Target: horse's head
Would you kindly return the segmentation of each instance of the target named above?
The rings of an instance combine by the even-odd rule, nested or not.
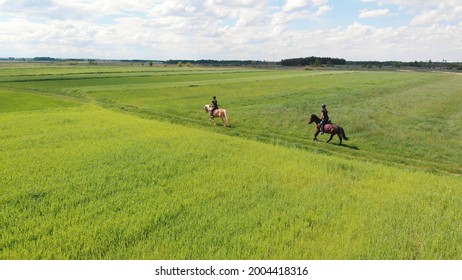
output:
[[[320,119],[315,115],[317,114],[311,114],[310,121],[309,119],[308,124],[310,124],[314,122],[317,123],[317,119],[318,120]]]
[[[207,114],[210,110],[210,106],[211,105],[208,104],[204,105],[204,109]]]

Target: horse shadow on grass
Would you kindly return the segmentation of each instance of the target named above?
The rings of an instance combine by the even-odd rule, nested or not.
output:
[[[337,144],[339,143],[334,143],[330,142],[332,143],[328,143],[326,144],[341,146],[339,147],[343,147],[353,150],[360,150],[360,148],[358,146],[350,145],[343,143],[342,144],[342,145]]]

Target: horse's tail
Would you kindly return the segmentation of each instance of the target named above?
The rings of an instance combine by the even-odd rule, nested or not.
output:
[[[226,126],[230,126],[230,120],[228,116],[227,112],[224,108],[223,111],[226,124]]]
[[[344,140],[348,141],[349,139],[350,138],[346,136],[343,128],[341,126],[340,128],[341,132],[341,136]]]

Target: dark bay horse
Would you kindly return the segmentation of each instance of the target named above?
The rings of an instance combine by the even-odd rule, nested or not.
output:
[[[221,119],[221,120],[224,126],[228,127],[232,126],[230,124],[230,120],[228,116],[227,111],[224,109],[217,109],[213,112],[213,116],[210,116],[210,123],[211,122],[212,122],[216,125],[215,119],[213,118],[218,117]],[[205,112],[209,114],[210,115],[210,112],[212,108],[213,107],[208,104],[207,103],[204,107]]]
[[[338,136],[340,140],[340,144],[338,145],[342,145],[342,139],[343,139],[347,141],[350,139],[345,135],[344,129],[340,126],[332,123],[333,124],[325,124],[324,127],[324,132],[330,134],[330,139],[326,142],[329,143],[332,139],[334,135],[338,135]],[[320,132],[320,124],[321,120],[317,115],[313,114],[312,114],[310,119],[307,124],[310,124],[314,122],[317,126],[317,130],[314,136],[313,142],[314,141],[318,141],[317,137]]]

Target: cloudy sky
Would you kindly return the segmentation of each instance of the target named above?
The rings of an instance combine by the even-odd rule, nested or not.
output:
[[[443,61],[462,61],[462,0],[201,0],[0,0],[0,57],[28,57],[45,56],[65,58],[146,59],[217,59],[221,60],[236,59],[246,59],[276,61],[286,58],[313,56],[326,56],[356,60]]]

